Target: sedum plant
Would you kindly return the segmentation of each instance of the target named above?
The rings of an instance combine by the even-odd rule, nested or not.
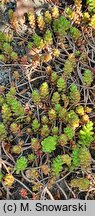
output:
[[[88,5],[88,10],[91,12],[95,12],[95,0],[86,0],[86,4]]]
[[[79,153],[79,149],[76,147],[75,147],[72,152],[72,156],[71,154],[72,158],[72,165],[75,169],[76,168],[80,165]]]
[[[70,34],[75,41],[79,39],[81,37],[81,33],[78,28],[72,26],[70,29]]]
[[[74,188],[72,187],[76,188],[75,187],[77,188],[78,186],[79,190],[87,190],[88,190],[88,189],[90,185],[90,181],[88,179],[84,178],[78,178],[80,179],[76,178],[78,179],[72,179],[70,183],[71,187]]]
[[[31,140],[31,144],[32,150],[36,152],[37,151],[39,150],[41,146],[40,147],[40,143],[39,139],[35,138],[32,138]]]
[[[56,120],[56,111],[54,109],[50,109],[48,113],[49,117],[49,118],[51,122]]]
[[[91,18],[89,25],[94,29],[95,29],[95,13]]]
[[[61,77],[57,80],[57,84],[58,92],[64,91],[63,92],[66,90],[66,81]]]
[[[41,143],[43,152],[49,153],[53,152],[56,148],[57,144],[57,137],[55,136],[48,136],[48,137],[44,139]]]
[[[3,174],[0,170],[0,184],[2,182],[3,178]]]
[[[47,137],[48,136],[50,131],[48,126],[46,125],[44,125],[41,129],[41,136],[43,137]]]
[[[83,80],[83,84],[88,87],[91,86],[91,85],[93,81],[93,75],[91,71],[89,70],[85,70],[82,77]]]
[[[32,93],[32,99],[34,103],[34,104],[38,105],[40,102],[40,96],[39,91],[35,90],[33,90]]]
[[[80,100],[80,93],[78,89],[76,84],[71,84],[70,89],[70,94],[69,98],[71,103],[78,103]]]
[[[33,11],[30,11],[28,14],[28,20],[30,25],[33,30],[35,29],[35,23],[36,19],[35,21],[35,15]]]
[[[8,103],[4,103],[2,106],[2,112],[1,110],[2,114],[3,122],[6,123],[10,122],[12,118],[12,115],[10,107],[6,104]]]
[[[63,154],[65,155],[62,155],[62,159],[64,164],[66,164],[69,168],[71,166],[71,162],[72,158],[67,154]]]
[[[69,126],[70,128],[71,126],[74,131],[79,125],[79,118],[77,114],[76,114],[74,110],[71,110],[67,113],[66,118],[67,119],[65,119]]]
[[[80,162],[81,170],[85,170],[90,167],[91,161],[91,156],[89,150],[85,147],[81,147],[79,150],[79,157],[78,155]]]
[[[93,128],[93,122],[91,121],[89,121],[86,125],[85,124],[79,132],[79,136],[77,137],[79,137],[78,144],[80,145],[89,147],[93,140],[94,140],[93,133],[94,135]]]
[[[34,119],[32,123],[32,129],[35,133],[36,132],[39,130],[40,126],[40,124],[37,119]]]
[[[61,171],[62,171],[63,167],[63,162],[62,157],[63,156],[59,155],[53,160],[51,167],[51,170],[53,174],[53,175],[58,176],[59,176]]]
[[[32,37],[33,43],[38,49],[41,49],[43,46],[43,41],[40,36],[39,36],[36,34],[35,33]]]
[[[12,186],[15,180],[12,174],[6,174],[4,177],[4,185],[9,188]]]
[[[7,103],[16,116],[23,116],[24,114],[24,109],[21,104],[16,98],[15,95],[16,95],[16,91],[14,87],[11,87],[10,90],[6,95],[6,99]]]
[[[68,138],[68,140],[71,140],[74,136],[74,130],[70,127],[66,126],[68,127],[64,128],[64,133]]]
[[[59,16],[59,10],[57,6],[55,5],[56,6],[52,7],[51,11],[52,17],[53,19],[57,19]]]
[[[60,100],[60,94],[58,92],[54,92],[52,96],[52,100],[51,100],[53,105],[58,104]]]
[[[52,129],[52,134],[54,135],[58,135],[58,127],[56,126],[55,125]]]
[[[58,141],[59,145],[64,146],[67,144],[68,140],[68,138],[66,134],[61,134],[59,137]]]
[[[41,118],[41,120],[42,124],[46,125],[46,123],[47,125],[49,120],[47,116],[43,115]]]
[[[27,158],[23,156],[19,158],[18,158],[15,165],[16,174],[18,174],[22,171],[23,171],[27,168],[28,162]]]
[[[47,10],[46,12],[45,10],[44,19],[45,17],[45,22],[48,24],[50,24],[52,20],[52,18],[51,13]]]
[[[45,27],[45,23],[43,15],[39,15],[37,18],[37,23],[40,30],[41,31],[43,31]]]
[[[45,34],[44,35],[44,43],[47,45],[51,45],[53,43],[52,32],[50,30],[46,30]]]
[[[74,68],[73,67],[72,62],[68,59],[67,59],[64,64],[64,71],[63,75],[65,78],[69,78],[71,74],[72,73]]]
[[[7,130],[6,132],[5,126],[1,121],[0,123],[0,142],[4,141],[4,139],[5,139],[7,135]]]
[[[63,38],[63,35],[66,35],[66,31],[70,28],[70,23],[64,16],[60,16],[59,18],[54,20],[53,23],[53,28],[54,32],[59,36],[62,36]]]
[[[39,92],[40,90],[40,95],[41,99],[44,99],[42,100],[46,99],[49,94],[49,87],[47,82],[44,82],[40,87]]]
[[[84,109],[85,108],[81,105],[80,105],[76,107],[76,112],[79,116],[83,116],[85,112]]]

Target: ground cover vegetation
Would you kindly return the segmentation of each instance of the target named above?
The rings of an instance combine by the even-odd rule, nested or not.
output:
[[[95,0],[56,1],[47,1],[47,4],[39,9],[29,8],[19,16],[17,16],[17,2],[13,1],[3,0],[0,3],[0,14],[1,18],[0,25],[0,113],[0,199],[56,199],[95,199]]]

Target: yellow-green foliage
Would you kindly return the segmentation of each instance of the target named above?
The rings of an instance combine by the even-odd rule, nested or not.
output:
[[[79,190],[87,190],[88,189],[90,185],[90,181],[88,179],[84,178],[81,178],[77,179],[72,179],[70,184],[72,188],[73,187],[79,188]]]
[[[77,84],[72,84],[70,87],[70,94],[69,98],[71,103],[78,103],[80,100],[80,93],[76,85]]]
[[[93,81],[93,75],[91,71],[89,70],[85,70],[82,77],[83,79],[83,81],[84,85],[88,87],[89,86],[91,86],[91,84]]]
[[[46,82],[44,82],[40,87],[39,91],[40,89],[40,95],[41,99],[46,99],[49,94],[49,90],[48,83]]]

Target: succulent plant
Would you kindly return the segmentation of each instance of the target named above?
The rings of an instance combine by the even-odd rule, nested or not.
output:
[[[78,190],[88,190],[88,189],[90,185],[90,181],[88,179],[84,178],[80,178],[78,179],[72,179],[70,183],[71,187],[75,187],[80,189]]]
[[[13,122],[13,124],[12,122],[10,126],[10,130],[13,134],[17,134],[18,133],[20,128],[17,123]]]
[[[50,121],[55,121],[56,119],[56,111],[54,109],[50,109],[48,113]]]
[[[41,143],[43,152],[50,153],[56,149],[57,144],[57,140],[56,136],[48,136],[48,137],[44,139]]]
[[[52,129],[52,134],[54,135],[58,135],[58,127],[56,126],[55,125]]]
[[[2,182],[3,178],[3,174],[0,170],[0,184]]]
[[[78,115],[73,111],[75,110],[71,110],[67,113],[66,118],[67,119],[65,119],[69,126],[73,128],[75,130],[79,125],[79,120]]]
[[[16,174],[18,174],[22,171],[23,171],[27,168],[28,162],[26,157],[22,156],[21,157],[17,159],[15,166]]]
[[[42,83],[42,85],[40,86],[40,90],[38,91],[40,91],[40,95],[41,99],[46,99],[49,94],[49,87],[47,82],[46,82]]]
[[[93,81],[93,75],[91,71],[89,70],[85,70],[83,76],[82,75],[83,82],[85,86],[91,86],[91,84]]]
[[[18,54],[16,52],[12,51],[10,56],[11,60],[16,61],[17,61],[18,57]]]
[[[2,106],[2,112],[1,110],[2,114],[3,122],[6,123],[10,122],[11,120],[12,115],[10,107],[6,104],[8,103],[4,103]]]
[[[79,102],[80,100],[80,91],[78,89],[76,84],[71,84],[70,89],[70,94],[69,98],[71,103],[75,103],[75,104]]]
[[[40,143],[39,139],[35,138],[32,138],[31,140],[31,144],[32,150],[36,152],[37,151],[39,150],[41,146],[40,147]]]
[[[20,154],[22,151],[22,147],[18,145],[14,145],[12,148],[12,152],[15,154]]]
[[[58,115],[59,121],[60,119],[63,123],[64,122],[67,114],[67,110],[64,108],[62,107],[58,107],[57,105],[57,110],[59,108],[59,112]]]
[[[80,105],[76,107],[76,112],[79,116],[83,116],[84,114],[84,107],[81,105]]]
[[[51,167],[52,172],[55,176],[59,176],[61,171],[62,171],[63,167],[63,162],[62,157],[63,156],[59,155],[53,160]]]
[[[56,48],[53,50],[53,55],[56,59],[57,58],[60,56],[60,50]]]
[[[29,22],[30,25],[33,30],[35,29],[35,25],[37,25],[35,23],[36,19],[35,21],[35,16],[34,12],[30,11],[28,14],[28,18]]]
[[[43,41],[40,36],[39,36],[36,34],[35,34],[32,36],[33,44],[39,49],[43,48]]]
[[[35,160],[36,156],[32,153],[28,155],[28,160],[29,162],[33,162]]]
[[[43,30],[45,26],[45,24],[44,20],[43,15],[39,15],[37,18],[37,23],[40,30],[40,31],[44,31]]]
[[[71,166],[71,162],[72,158],[67,154],[63,154],[65,155],[62,155],[62,159],[64,164],[66,164],[69,168]]]
[[[53,84],[56,84],[58,79],[58,76],[56,72],[53,72],[51,75],[50,79]]]
[[[86,0],[86,4],[88,5],[88,10],[91,12],[95,12],[95,2],[92,0]]]
[[[63,91],[63,93],[66,89],[66,82],[61,76],[57,81],[57,87],[59,92]]]
[[[79,39],[81,37],[81,33],[78,28],[72,26],[70,29],[70,33],[72,37],[75,41]]]
[[[91,18],[89,25],[94,29],[95,29],[95,13]]]
[[[44,35],[44,43],[47,45],[51,45],[53,43],[52,32],[50,30],[46,30],[45,34]]]
[[[48,136],[50,131],[48,126],[46,125],[44,125],[41,129],[41,136],[43,137],[47,137]]]
[[[81,147],[79,150],[79,158],[80,162],[81,170],[85,170],[90,167],[91,161],[91,156],[89,150],[85,147]]]
[[[60,100],[60,94],[58,92],[54,92],[52,96],[52,100],[51,100],[53,105],[58,104]]]
[[[4,141],[4,139],[5,139],[7,135],[7,130],[6,132],[5,126],[1,121],[0,123],[0,142]]]
[[[66,16],[71,20],[73,19],[73,14],[74,16],[73,11],[70,7],[66,7],[65,12],[66,12]]]
[[[51,14],[52,14],[52,18],[56,19],[57,18],[59,17],[59,11],[57,6],[55,5],[56,6],[52,7]]]
[[[16,92],[15,88],[13,87],[11,87],[10,90],[6,95],[6,100],[8,105],[9,105],[16,116],[23,116],[24,114],[24,109],[21,104],[16,98],[15,96]]]
[[[47,125],[49,120],[47,116],[43,115],[41,118],[41,120],[42,124],[46,125],[46,123]]]
[[[51,13],[47,10],[46,12],[45,10],[44,19],[45,17],[45,22],[48,24],[50,24],[52,20],[52,18]]]
[[[64,108],[66,108],[69,104],[69,96],[68,96],[64,93],[62,93],[61,96],[61,98],[64,103]]]
[[[68,127],[64,128],[64,133],[68,138],[68,140],[71,140],[74,136],[74,132],[72,128],[67,126]]]
[[[9,43],[5,42],[3,44],[3,49],[5,54],[10,55],[12,52],[12,48]]]
[[[27,47],[30,51],[31,50],[33,46],[33,42],[29,41],[27,45]]]
[[[39,130],[40,126],[40,124],[37,119],[34,119],[32,123],[32,129],[35,133],[36,132]]]
[[[54,32],[59,36],[62,36],[66,34],[66,32],[70,27],[70,23],[64,16],[60,16],[59,18],[54,20],[53,23],[53,28]]]
[[[10,103],[12,111],[14,112],[16,116],[24,116],[24,109],[19,101],[15,98],[11,101],[11,105]]]
[[[78,135],[79,139],[78,141],[79,145],[86,146],[88,147],[92,142],[94,140],[93,133],[94,135],[93,128],[93,122],[91,121],[89,121],[86,125],[85,124],[79,132],[79,137]]]
[[[12,174],[6,174],[4,177],[4,182],[5,186],[10,188],[13,184],[14,182],[14,178]]]
[[[55,104],[55,110],[58,116],[61,117],[61,115],[60,111],[62,111],[62,108],[60,104],[58,103],[59,104]],[[64,111],[64,116],[65,114],[65,109]]]
[[[71,157],[72,155],[72,164],[74,168],[77,168],[80,164],[79,151],[79,149],[77,147],[73,149],[72,153]]]
[[[35,90],[33,90],[32,93],[32,98],[33,102],[37,105],[40,103],[40,96],[39,91]]]
[[[64,146],[67,144],[68,140],[68,139],[67,135],[63,134],[62,133],[59,137],[58,141],[59,145]]]
[[[5,56],[2,54],[0,54],[0,61],[1,61],[5,62],[6,60]]]
[[[84,12],[83,17],[85,22],[88,23],[90,20],[90,14],[88,12]]]
[[[73,67],[72,63],[68,58],[65,62],[64,67],[64,71],[63,75],[65,78],[69,78],[71,74],[73,71]]]

